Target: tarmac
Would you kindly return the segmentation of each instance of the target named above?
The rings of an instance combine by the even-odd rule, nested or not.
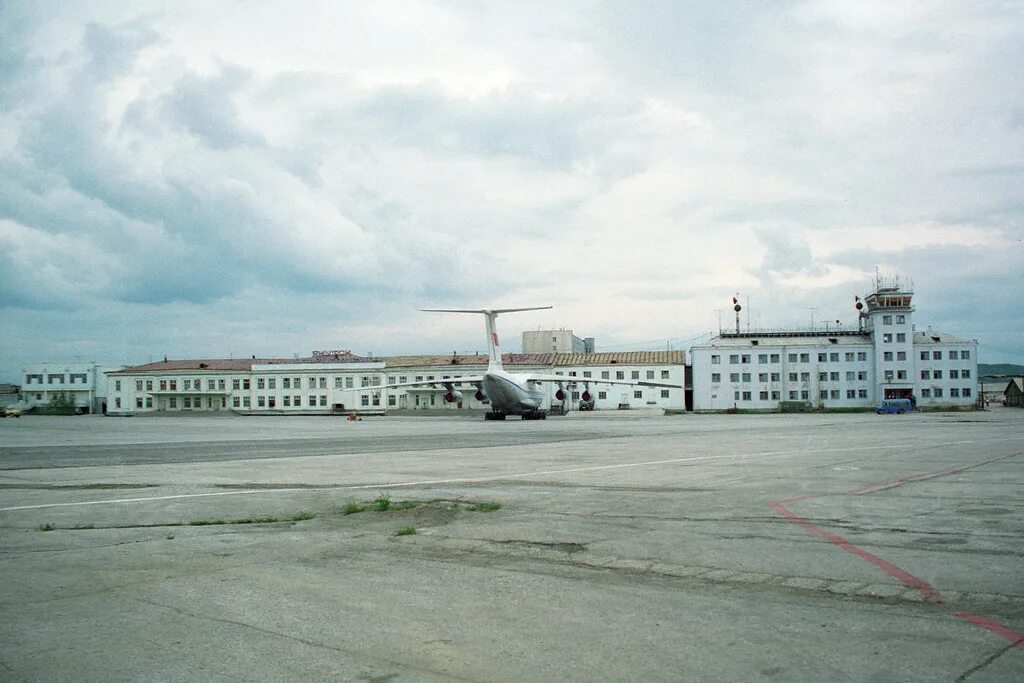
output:
[[[644,411],[573,414],[541,421],[487,422],[463,418],[368,417],[357,423],[330,417],[25,417],[0,423],[0,680],[349,680],[382,681],[645,680],[1020,681],[1024,673],[1024,410],[995,409],[970,413],[750,415],[660,415]]]

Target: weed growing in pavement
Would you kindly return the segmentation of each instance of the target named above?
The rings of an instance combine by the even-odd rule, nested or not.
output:
[[[56,527],[50,523],[46,523],[39,526],[38,529],[40,531],[50,531],[55,530]]]
[[[481,503],[477,503],[471,506],[469,510],[473,511],[488,512],[495,511],[501,508],[501,504],[496,502],[485,502]]]
[[[290,517],[288,521],[296,522],[314,519],[317,515],[308,511],[300,511]]]
[[[405,526],[407,527],[402,527],[397,530],[395,535],[397,536],[412,535],[416,534],[416,528],[411,526]]]
[[[374,502],[374,509],[377,511],[385,511],[389,510],[391,503],[389,495],[381,494]]]

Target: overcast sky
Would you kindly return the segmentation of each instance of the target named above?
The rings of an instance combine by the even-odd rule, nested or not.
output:
[[[979,340],[981,362],[1024,362],[1024,11],[1020,2],[455,2],[6,2],[0,15],[0,381],[17,381],[21,363],[80,359],[127,364],[168,357],[290,356],[330,347],[377,354],[482,350],[485,338],[479,319],[418,313],[416,308],[554,305],[554,311],[501,318],[506,350],[518,351],[521,329],[554,326],[597,338],[599,349],[682,348],[687,339],[718,329],[720,312],[738,291],[754,325],[776,328],[832,320],[854,325],[853,295],[867,293],[876,269],[914,279],[917,324]]]

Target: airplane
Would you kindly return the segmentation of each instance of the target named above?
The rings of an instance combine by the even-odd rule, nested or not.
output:
[[[424,386],[443,387],[446,392],[443,397],[446,402],[457,402],[463,400],[463,393],[456,388],[456,384],[473,384],[476,388],[475,398],[479,401],[489,400],[492,409],[484,415],[486,420],[505,420],[508,415],[520,415],[523,420],[546,419],[547,413],[542,407],[546,394],[539,386],[544,383],[554,383],[559,385],[554,397],[560,401],[566,398],[565,387],[584,383],[585,387],[581,397],[584,401],[590,401],[589,384],[612,384],[632,386],[643,386],[680,389],[678,385],[646,381],[630,381],[586,378],[536,373],[509,372],[503,368],[500,346],[496,326],[498,314],[551,309],[552,305],[540,307],[493,309],[420,309],[425,312],[482,314],[485,318],[489,358],[486,372],[480,375],[380,385],[374,389],[385,389]]]

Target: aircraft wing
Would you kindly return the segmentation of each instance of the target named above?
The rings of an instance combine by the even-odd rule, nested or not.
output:
[[[445,387],[446,385],[475,384],[479,385],[484,379],[482,375],[476,376],[467,376],[444,379],[423,380],[419,381],[378,385],[366,388],[374,390],[415,387],[430,386]]]
[[[677,389],[683,388],[681,385],[641,380],[617,380],[571,376],[530,373],[515,373],[517,376],[532,382],[554,382],[566,384],[605,384],[635,386],[642,386]]]

